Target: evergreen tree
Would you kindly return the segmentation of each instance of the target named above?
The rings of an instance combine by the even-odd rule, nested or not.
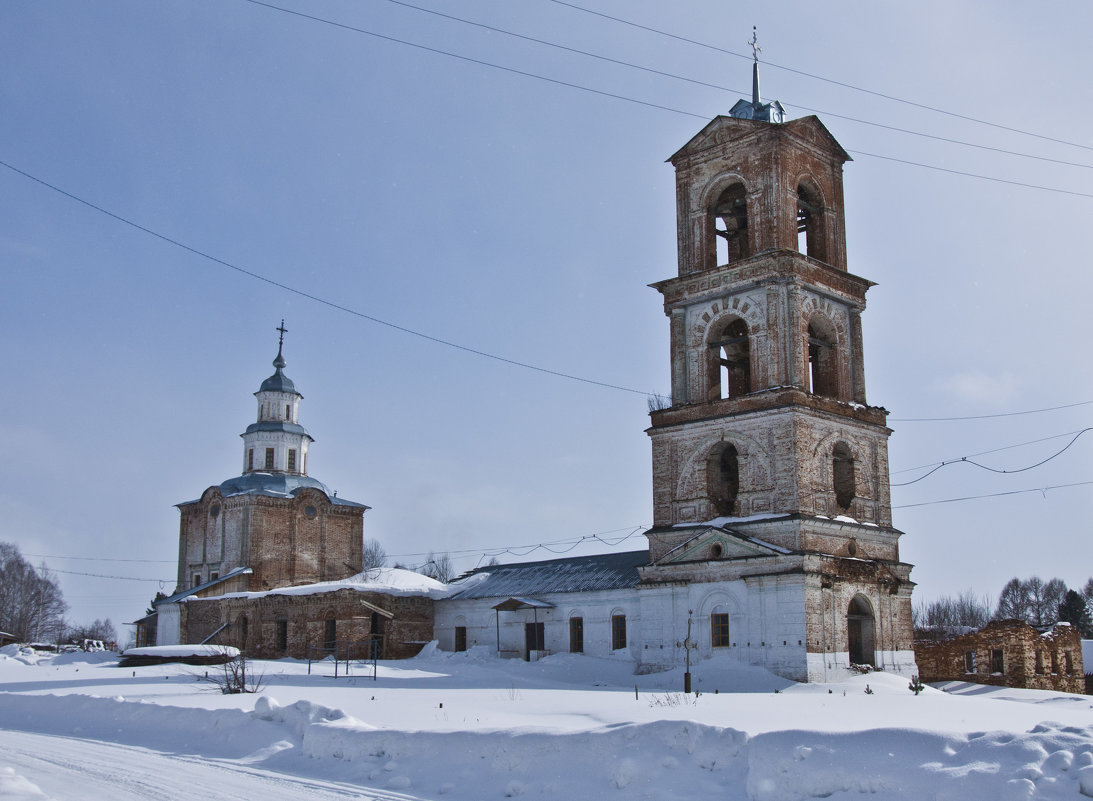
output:
[[[1085,601],[1080,594],[1072,590],[1068,590],[1058,608],[1058,622],[1066,622],[1076,627],[1079,631],[1082,638],[1093,639],[1093,624]]]

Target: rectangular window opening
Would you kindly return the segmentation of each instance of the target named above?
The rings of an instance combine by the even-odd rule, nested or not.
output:
[[[990,666],[992,674],[1004,674],[1004,659],[1003,650],[999,649],[992,649],[990,653]]]
[[[284,653],[287,651],[288,641],[288,623],[286,619],[277,620],[277,649],[280,653]]]
[[[617,650],[626,648],[627,644],[626,627],[626,619],[625,615],[612,615],[611,622],[612,650]]]
[[[711,643],[712,647],[728,647],[730,644],[729,629],[729,617],[728,613],[715,613],[711,615]]]
[[[290,471],[296,471],[296,449],[289,449],[288,454],[288,465],[287,469]]]
[[[202,583],[200,574],[194,574],[193,579],[193,587],[197,587]]]
[[[248,449],[248,453],[247,470],[251,472],[254,468],[254,453],[253,449]]]
[[[570,645],[569,649],[571,653],[583,653],[584,649],[583,644],[583,618],[579,617],[572,617],[569,622]]]
[[[274,448],[265,448],[265,470],[274,470],[274,455],[275,453]]]
[[[459,652],[463,652],[467,650],[467,630],[465,626],[456,626],[454,629],[454,651]]]
[[[977,673],[977,660],[975,650],[965,651],[964,657],[965,673],[972,674]]]

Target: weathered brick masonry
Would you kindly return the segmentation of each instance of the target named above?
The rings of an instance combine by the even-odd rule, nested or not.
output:
[[[915,643],[915,655],[923,682],[966,681],[991,685],[1085,693],[1080,633],[1075,627],[1062,624],[1043,634],[1020,620],[1002,620],[989,623],[979,631],[958,636],[938,642],[920,641]]]
[[[298,595],[268,593],[253,597],[225,597],[188,600],[182,604],[182,642],[200,642],[221,628],[212,642],[238,647],[250,656],[258,658],[308,658],[310,644],[312,657],[321,657],[332,643],[340,643],[339,652],[344,654],[347,646],[352,657],[361,658],[370,654],[374,636],[379,643],[377,653],[380,658],[397,659],[413,657],[433,636],[433,602],[429,597],[392,595],[346,589],[330,592]]]

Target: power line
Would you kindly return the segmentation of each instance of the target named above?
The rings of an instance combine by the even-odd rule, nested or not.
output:
[[[708,115],[691,112],[550,77],[518,69],[385,35],[362,28],[256,0],[243,0],[254,5],[391,42],[526,77],[602,96],[703,120],[709,120]],[[1032,189],[1053,192],[1075,196],[1093,198],[1091,194],[997,178],[866,152],[849,150],[846,152],[952,174]],[[944,140],[976,147],[980,146],[953,140]],[[1011,151],[1002,151],[1017,155],[1027,155]],[[1034,156],[1026,156],[1032,158],[1041,158]],[[1088,165],[1074,164],[1083,167]]]
[[[158,583],[162,585],[168,583],[175,581],[175,579],[168,579],[170,580],[141,578],[126,576],[116,576],[91,573],[61,570],[53,568],[48,568],[48,573],[54,573],[118,580],[125,580]]]
[[[1071,436],[1080,432],[1073,431],[1011,445],[1003,446],[996,448],[967,455],[970,457],[974,457],[992,454],[1003,451],[1040,443],[1057,439],[1067,436]],[[932,463],[891,471],[892,476],[893,475],[934,467],[944,462],[932,462]],[[954,459],[947,459],[946,462],[951,461],[957,461]]]
[[[889,485],[893,487],[909,486],[923,480],[944,467],[955,464],[968,464],[997,474],[1012,474],[1024,472],[1037,468],[1055,459],[1067,450],[1085,433],[1093,429],[1087,428],[1076,433],[1069,443],[1054,454],[1033,465],[1015,469],[997,469],[972,461],[970,457],[964,457],[940,463],[923,475],[910,481]]]
[[[511,31],[438,11],[400,0],[386,0],[390,3],[463,24],[529,42],[655,75],[725,92],[747,95],[749,91],[732,88],[614,58]],[[799,104],[787,102],[783,104],[808,112],[941,142],[1056,164],[1086,169],[1093,169],[1093,165],[1036,155],[927,133],[840,114]]]
[[[89,557],[56,555],[34,554],[25,553],[24,556],[36,558],[59,559],[90,561],[142,563],[155,563],[176,564],[178,560],[158,560],[136,559],[125,559],[98,557]]]
[[[1039,488],[1035,488],[994,493],[988,494],[946,499],[893,506],[892,509],[901,509],[942,504],[952,503],[965,501],[1039,492],[1045,495],[1050,490],[1090,485],[1093,481],[1085,481],[1074,483],[1055,485]]]
[[[1001,418],[1034,414],[1067,409],[1093,404],[1093,400],[1052,407],[1014,412],[980,415],[952,417],[895,418],[889,418],[889,422],[933,422],[964,421]]]
[[[999,178],[912,161],[895,157],[848,149],[847,152],[852,154],[890,161],[960,176],[969,177],[1020,187],[1052,192],[1080,197],[1093,198],[1093,194],[1039,185]]]
[[[1043,140],[1088,150],[1093,150],[1093,146],[1081,144],[1036,133],[954,112],[880,92],[764,60],[761,63],[767,66],[903,104],[951,117]],[[751,61],[753,56],[749,54],[738,53],[721,47],[674,34],[590,9],[562,0],[551,0],[551,2],[579,11],[710,50]]]
[[[0,161],[0,165],[41,185],[128,226],[215,263],[249,277],[315,302],[377,324],[441,345],[506,364],[591,385],[647,396],[654,393],[582,377],[516,360],[433,336],[417,330],[386,321],[275,280],[239,266],[149,228],[43,180],[4,161]]]

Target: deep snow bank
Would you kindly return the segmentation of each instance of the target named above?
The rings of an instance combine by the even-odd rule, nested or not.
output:
[[[0,693],[0,720],[5,728],[89,738],[144,746],[169,753],[195,754],[429,797],[480,799],[530,795],[580,799],[606,794],[619,799],[701,797],[781,801],[873,793],[888,800],[1076,798],[1082,785],[1093,784],[1093,728],[1044,724],[1027,733],[979,732],[967,735],[903,729],[883,729],[842,734],[784,730],[750,737],[739,731],[688,721],[658,721],[638,724],[616,723],[591,732],[553,733],[538,731],[436,732],[381,730],[336,710],[303,700],[286,707],[267,697],[259,698],[254,711],[194,709],[88,696],[28,696]]]

